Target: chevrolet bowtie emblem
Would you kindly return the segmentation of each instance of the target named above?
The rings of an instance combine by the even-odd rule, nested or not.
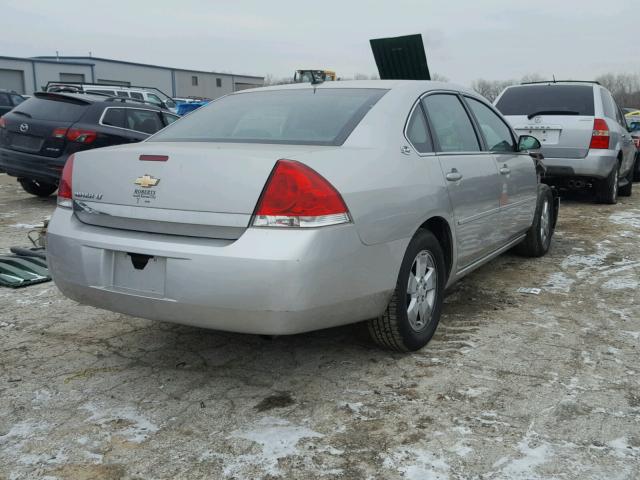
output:
[[[139,186],[144,188],[148,188],[156,186],[159,183],[160,179],[154,177],[147,174],[137,178],[134,183]]]

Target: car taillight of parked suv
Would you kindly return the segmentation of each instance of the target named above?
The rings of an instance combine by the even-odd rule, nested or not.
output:
[[[152,105],[127,99],[85,94],[39,92],[0,118],[0,170],[16,177],[24,189],[30,194],[45,197],[51,194],[57,189],[61,173],[67,159],[70,155],[79,151],[114,145],[139,142],[160,130],[180,117]]]
[[[522,84],[506,88],[495,101],[495,105],[504,115],[518,134],[534,136],[540,141],[547,171],[543,182],[562,188],[593,188],[598,202],[616,204],[618,195],[631,196],[635,155],[635,148],[623,114],[608,90],[595,82],[566,81]]]

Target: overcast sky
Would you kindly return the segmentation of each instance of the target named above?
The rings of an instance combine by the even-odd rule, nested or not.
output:
[[[636,33],[640,20],[640,2],[636,0],[453,0],[446,1],[416,0],[341,1],[331,0],[237,0],[215,1],[193,0],[165,1],[115,0],[96,2],[59,0],[11,2],[4,0],[0,4],[2,31],[0,38],[0,55],[15,56],[55,55],[57,49],[61,55],[87,55],[90,50],[93,56],[178,67],[280,77],[291,76],[297,67],[335,69],[339,76],[349,77],[356,73],[377,74],[368,39],[417,33],[423,34],[430,70],[466,85],[475,79],[510,79],[536,72],[546,77],[591,79],[606,72],[640,73],[640,44]]]

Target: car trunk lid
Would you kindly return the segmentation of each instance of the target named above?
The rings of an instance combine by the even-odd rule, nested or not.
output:
[[[248,226],[261,193],[277,160],[284,158],[293,158],[311,150],[332,148],[332,147],[196,142],[144,142],[136,146],[116,147],[87,152],[76,158],[73,175],[74,214],[84,223],[106,227],[167,234],[228,239],[237,239]]]

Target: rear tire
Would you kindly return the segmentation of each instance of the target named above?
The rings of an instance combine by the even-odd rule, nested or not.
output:
[[[624,186],[619,188],[619,195],[622,196],[628,197],[632,195],[633,183],[634,172],[635,166],[635,159],[634,162],[626,176],[627,184]]]
[[[17,180],[21,185],[24,190],[28,193],[40,197],[47,197],[57,190],[57,185],[41,182],[33,179],[21,178]]]
[[[538,185],[538,199],[533,223],[528,232],[524,240],[514,248],[515,253],[528,257],[540,257],[545,255],[549,250],[554,231],[555,219],[553,218],[554,212],[554,201],[551,189],[545,184]]]
[[[372,338],[378,345],[388,349],[403,352],[418,350],[427,344],[434,334],[440,319],[447,273],[442,248],[436,237],[429,230],[419,230],[409,244],[401,265],[395,290],[387,308],[381,316],[369,321],[369,331]]]
[[[638,182],[640,182],[640,154],[636,154],[635,161],[635,165],[633,171],[634,171],[633,176],[633,181]]]
[[[619,169],[619,165],[616,164],[606,179],[600,182],[597,188],[597,200],[599,203],[612,204],[616,204],[618,195]]]

